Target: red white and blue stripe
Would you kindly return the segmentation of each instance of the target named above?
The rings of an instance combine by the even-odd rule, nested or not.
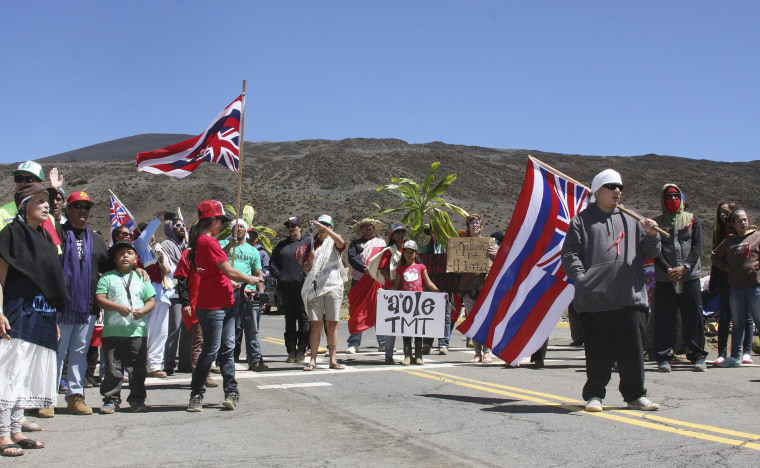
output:
[[[458,328],[465,335],[491,348],[493,352],[510,365],[514,366],[541,347],[573,298],[574,288],[565,273],[561,263],[561,251],[570,221],[579,212],[585,208],[587,200],[587,189],[549,170],[532,158],[528,162],[524,183],[511,221],[491,269],[470,314]]]
[[[109,233],[119,226],[123,226],[128,227],[134,239],[138,227],[134,218],[126,207],[116,196],[112,191],[110,197],[110,226]],[[109,239],[113,239],[110,235]]]
[[[138,153],[136,160],[137,170],[166,175],[178,178],[184,178],[194,171],[203,162],[211,162],[220,164],[237,173],[239,166],[241,118],[244,111],[244,95],[241,95],[216,116],[204,133],[194,138],[154,151]]]

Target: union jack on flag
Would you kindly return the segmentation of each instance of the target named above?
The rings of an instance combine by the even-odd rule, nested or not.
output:
[[[236,172],[239,168],[241,117],[244,111],[245,95],[241,95],[217,115],[203,134],[185,141],[154,151],[138,153],[136,160],[137,170],[166,175],[178,178],[184,178],[194,171],[203,162],[212,162],[220,164]]]
[[[538,350],[543,344],[573,298],[574,288],[567,277],[561,262],[561,251],[571,219],[586,206],[587,189],[546,168],[537,159],[529,158],[524,183],[511,221],[493,264],[475,303],[466,320],[459,326],[459,330],[468,337],[491,348],[494,353],[511,366],[516,366],[520,360]]]
[[[124,204],[119,200],[112,191],[110,194],[110,227],[109,232],[112,232],[117,226],[124,226],[128,227],[134,239],[138,227],[136,221]],[[114,237],[109,236],[111,240]]]

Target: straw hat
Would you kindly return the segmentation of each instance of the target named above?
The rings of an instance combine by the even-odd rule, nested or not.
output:
[[[370,218],[364,218],[355,224],[354,228],[356,231],[360,231],[360,229],[363,225],[368,224],[373,224],[376,232],[378,232],[382,227],[382,222],[376,219]]]

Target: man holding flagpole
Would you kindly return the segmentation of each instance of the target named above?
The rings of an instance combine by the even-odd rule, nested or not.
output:
[[[594,177],[591,188],[591,202],[586,209],[575,215],[570,223],[562,250],[562,262],[565,272],[575,285],[574,306],[579,312],[584,331],[587,381],[583,389],[586,412],[600,412],[613,365],[617,362],[620,378],[620,390],[630,409],[653,411],[659,409],[659,405],[649,401],[644,383],[644,353],[643,344],[648,303],[644,274],[644,259],[660,255],[660,238],[655,229],[657,223],[650,219],[638,221],[618,208],[623,189],[620,173],[608,168]]]

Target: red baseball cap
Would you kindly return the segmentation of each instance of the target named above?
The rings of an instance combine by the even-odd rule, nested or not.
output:
[[[67,205],[77,202],[85,202],[91,204],[89,205],[94,205],[95,203],[86,192],[82,191],[76,191],[71,193],[67,199]]]
[[[231,219],[233,218],[225,213],[223,205],[219,201],[211,200],[207,200],[200,203],[198,207],[198,218],[203,219],[216,217],[220,217],[227,221],[233,220]]]

